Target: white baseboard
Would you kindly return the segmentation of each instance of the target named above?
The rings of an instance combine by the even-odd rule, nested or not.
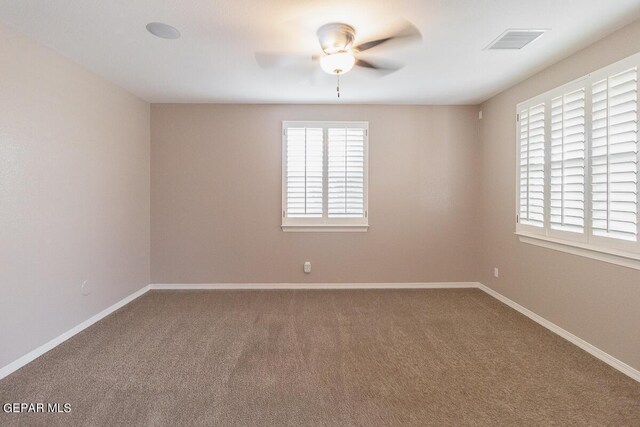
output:
[[[479,283],[478,288],[512,308],[528,317],[537,323],[558,335],[626,375],[639,382],[640,382],[640,371],[637,370],[582,339],[526,308],[488,287]]]
[[[223,283],[201,284],[151,284],[130,295],[68,331],[32,351],[0,369],[0,380],[63,342],[150,290],[186,290],[245,289],[351,289],[454,289],[477,288],[483,291],[565,339],[635,380],[640,382],[640,371],[628,365],[580,338],[529,310],[490,288],[478,282],[424,282],[420,283]]]
[[[477,282],[418,282],[414,283],[219,283],[197,284],[150,284],[152,290],[224,290],[235,289],[239,290],[260,289],[337,289],[448,289],[477,288],[480,284]]]
[[[100,320],[144,294],[151,289],[148,285],[128,296],[102,311],[83,322],[46,343],[31,351],[25,355],[3,367],[0,370],[0,380],[42,355]]]

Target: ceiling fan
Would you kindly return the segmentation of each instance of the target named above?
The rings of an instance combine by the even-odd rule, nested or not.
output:
[[[367,51],[389,42],[399,42],[408,43],[420,41],[422,37],[418,29],[409,22],[405,22],[402,27],[389,35],[355,45],[356,32],[353,26],[343,23],[329,23],[322,26],[316,31],[322,51],[320,55],[303,55],[259,52],[255,54],[256,59],[261,68],[289,67],[310,62],[318,62],[322,70],[329,74],[336,75],[338,83],[337,88],[338,97],[340,97],[339,77],[356,67],[360,67],[374,71],[381,75],[385,75],[397,71],[402,68],[405,64],[382,62],[370,59],[366,60],[361,58],[363,52]]]

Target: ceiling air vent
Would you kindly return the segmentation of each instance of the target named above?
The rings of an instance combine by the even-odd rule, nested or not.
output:
[[[517,50],[521,49],[543,35],[548,30],[542,29],[508,29],[484,49],[486,50]]]

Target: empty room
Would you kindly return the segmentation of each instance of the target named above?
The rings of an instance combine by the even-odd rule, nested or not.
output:
[[[0,0],[0,426],[492,426],[541,425],[640,426],[640,0],[297,0],[136,0]]]

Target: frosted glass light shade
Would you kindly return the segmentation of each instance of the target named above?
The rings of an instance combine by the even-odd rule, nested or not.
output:
[[[355,63],[355,58],[351,52],[339,52],[334,54],[322,56],[320,59],[320,63],[321,67],[326,73],[331,74],[343,74],[351,70]]]

